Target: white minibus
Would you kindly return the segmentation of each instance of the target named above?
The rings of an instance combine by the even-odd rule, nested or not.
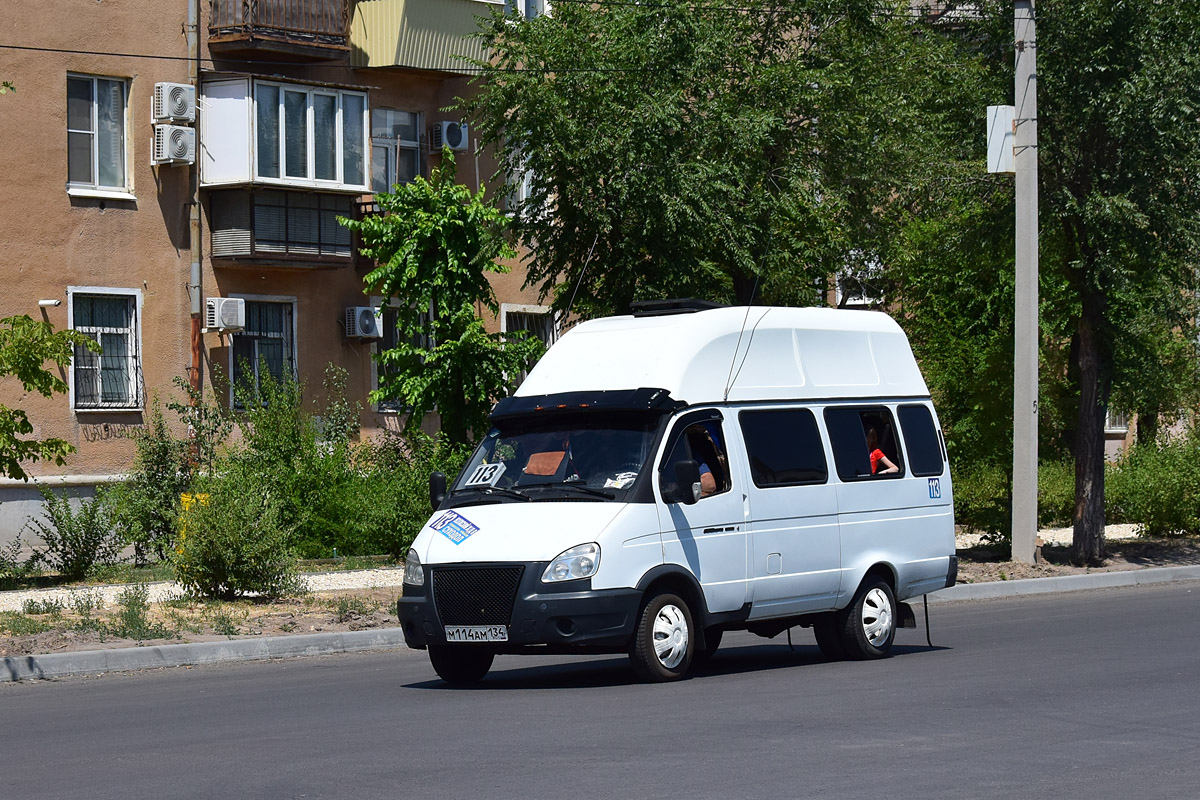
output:
[[[818,308],[734,307],[702,308],[670,302],[644,305],[632,315],[579,323],[551,347],[514,394],[495,405],[486,434],[456,480],[431,476],[431,499],[436,509],[408,551],[398,614],[408,646],[427,650],[436,673],[452,685],[483,680],[498,653],[627,653],[637,674],[648,682],[680,679],[717,650],[724,631],[745,630],[770,638],[796,626],[812,627],[821,652],[831,659],[870,659],[888,655],[897,627],[916,625],[907,600],[953,584],[957,574],[951,481],[943,434],[906,336],[886,313]]]

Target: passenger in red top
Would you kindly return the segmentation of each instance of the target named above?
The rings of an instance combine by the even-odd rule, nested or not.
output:
[[[871,427],[867,432],[867,443],[871,465],[871,471],[872,475],[899,472],[899,467],[888,459],[878,446],[878,435],[875,428]],[[881,470],[878,469],[880,462],[885,468]]]

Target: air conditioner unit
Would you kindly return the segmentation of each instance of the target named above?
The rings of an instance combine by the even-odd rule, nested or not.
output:
[[[215,330],[221,332],[232,332],[244,329],[246,320],[245,305],[245,300],[240,298],[211,297],[206,299],[206,308],[205,327],[210,330]]]
[[[453,121],[441,121],[436,123],[433,129],[432,146],[435,151],[440,152],[444,145],[454,151],[463,151],[468,149],[469,144],[467,124]]]
[[[195,130],[189,127],[161,124],[155,124],[154,129],[153,164],[192,164],[195,160]]]
[[[196,117],[196,94],[194,86],[186,84],[161,82],[154,85],[153,105],[152,114],[154,122],[194,122]]]
[[[345,330],[347,338],[377,339],[382,337],[381,328],[380,309],[369,307],[348,307],[345,311]]]

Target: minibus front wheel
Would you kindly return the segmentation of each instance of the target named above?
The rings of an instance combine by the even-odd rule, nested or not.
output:
[[[665,682],[685,678],[691,668],[696,646],[696,632],[692,614],[686,602],[676,594],[666,591],[660,591],[650,597],[642,609],[629,651],[632,666],[641,679],[650,682]]]
[[[495,655],[492,651],[473,645],[432,645],[428,647],[429,658],[437,675],[452,686],[465,686],[475,684],[482,680],[490,669]]]

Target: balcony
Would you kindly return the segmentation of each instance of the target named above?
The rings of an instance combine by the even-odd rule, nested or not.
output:
[[[344,195],[272,190],[223,190],[210,193],[211,255],[215,266],[226,267],[249,266],[257,267],[268,266],[299,268],[333,268],[350,266],[354,263],[351,232],[337,222],[337,216],[350,216],[356,212],[352,198]]]
[[[208,44],[214,55],[260,59],[277,57],[298,58],[316,61],[345,59],[349,52],[349,0],[210,0],[209,33]]]
[[[480,41],[470,37],[478,28],[476,17],[488,17],[495,8],[503,8],[503,0],[359,0],[355,4],[350,28],[351,48],[351,65],[355,67],[402,67],[451,73],[470,74],[469,63],[461,58],[487,60],[487,54]]]

